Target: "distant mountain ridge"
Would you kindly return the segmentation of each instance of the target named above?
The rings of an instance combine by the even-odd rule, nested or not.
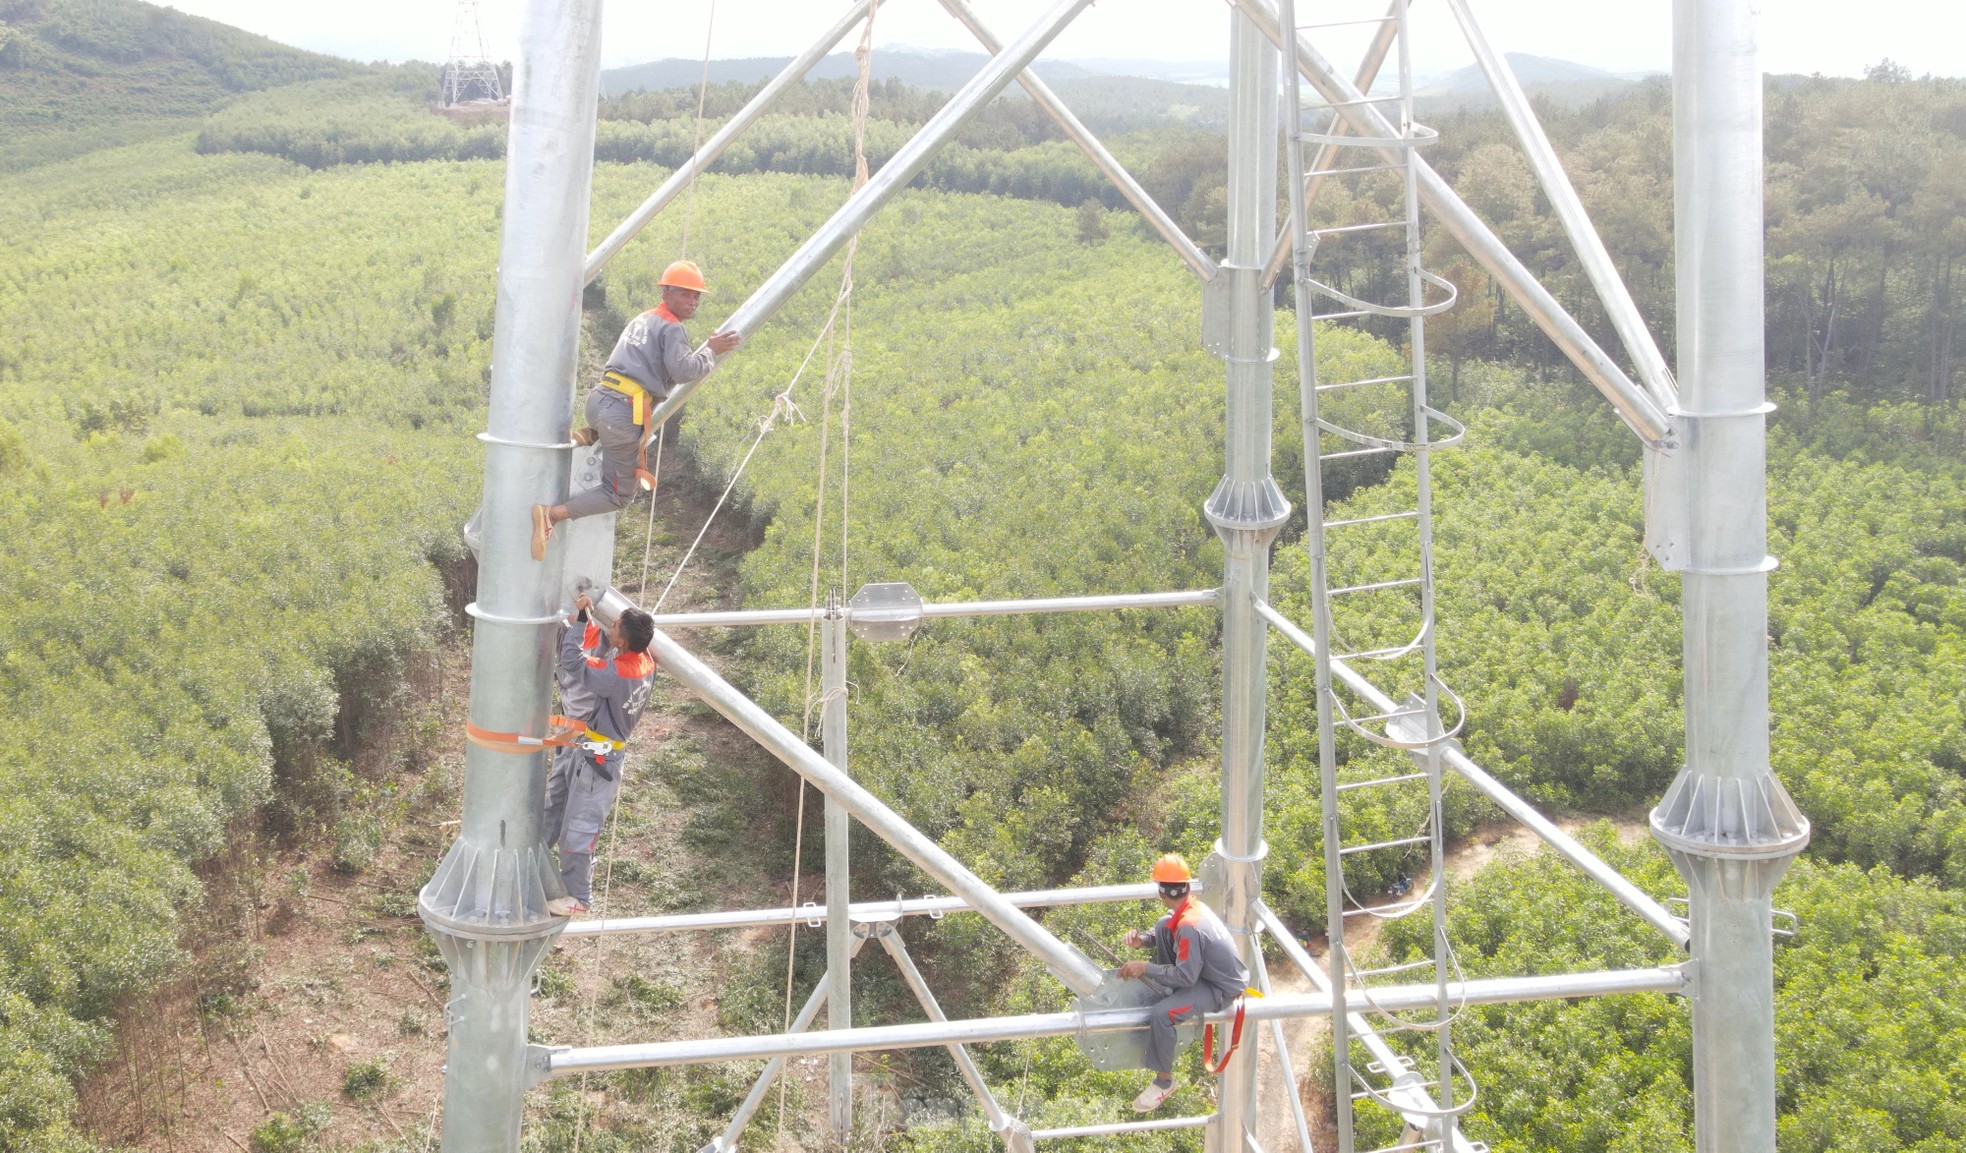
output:
[[[930,52],[918,50],[875,51],[870,71],[874,80],[894,79],[914,87],[953,92],[982,70],[990,58],[979,52]],[[671,58],[602,71],[601,92],[606,97],[633,91],[693,87],[704,77],[703,61]],[[711,59],[707,72],[711,83],[754,82],[770,79],[792,61],[792,56]],[[854,54],[841,51],[824,57],[807,75],[808,79],[838,79],[858,75]],[[1040,61],[1034,71],[1048,82],[1084,78],[1095,74],[1076,63]]]

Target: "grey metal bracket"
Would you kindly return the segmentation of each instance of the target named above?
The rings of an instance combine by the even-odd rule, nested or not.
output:
[[[553,1055],[572,1051],[570,1046],[561,1046],[528,1044],[525,1054],[525,1088],[531,1089],[551,1079],[551,1064]]]
[[[919,593],[907,582],[866,583],[847,604],[848,625],[856,637],[864,641],[877,642],[907,640],[919,627],[923,618],[923,601]]]

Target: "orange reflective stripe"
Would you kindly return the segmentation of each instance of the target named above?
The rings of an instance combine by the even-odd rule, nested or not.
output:
[[[1210,1074],[1218,1074],[1225,1069],[1238,1048],[1242,1034],[1248,997],[1261,997],[1261,993],[1253,988],[1247,988],[1244,995],[1237,997],[1234,1003],[1234,1016],[1228,1045],[1219,1058],[1212,1057],[1214,1030],[1213,1023],[1204,1023],[1202,1056],[1204,1070]]]
[[[656,666],[654,658],[645,652],[622,654],[616,658],[616,670],[619,675],[631,679],[639,679],[652,673]]]
[[[468,722],[465,727],[468,739],[473,743],[492,751],[519,754],[528,754],[547,748],[571,745],[586,732],[587,724],[564,716],[549,716],[549,732],[544,738],[489,730]]]

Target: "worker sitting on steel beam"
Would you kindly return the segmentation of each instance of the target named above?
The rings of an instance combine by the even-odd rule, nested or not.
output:
[[[1246,989],[1248,972],[1224,922],[1191,893],[1192,873],[1184,857],[1171,852],[1156,860],[1152,874],[1159,887],[1160,900],[1170,911],[1148,931],[1129,930],[1122,939],[1128,948],[1153,947],[1154,961],[1128,961],[1117,972],[1122,979],[1143,979],[1164,995],[1152,1007],[1145,1064],[1156,1076],[1132,1103],[1138,1113],[1157,1109],[1171,1092],[1177,1026],[1229,1006]]]
[[[585,913],[591,902],[591,860],[603,825],[619,793],[626,743],[648,705],[657,661],[647,651],[655,628],[651,616],[636,608],[624,608],[604,636],[598,623],[589,620],[594,603],[584,594],[577,599],[577,614],[563,626],[556,677],[561,691],[561,713],[587,725],[584,739],[556,748],[548,779],[543,831],[546,839],[557,851],[565,896],[548,901],[548,911],[557,917]]]
[[[662,303],[628,322],[605,366],[602,382],[590,392],[584,406],[587,426],[572,434],[579,445],[600,444],[602,451],[602,478],[600,484],[572,495],[564,505],[534,505],[531,550],[534,560],[543,560],[553,527],[566,520],[618,511],[632,500],[640,478],[646,475],[647,418],[650,411],[678,385],[697,381],[715,369],[717,357],[738,347],[741,337],[732,331],[712,334],[704,348],[693,351],[684,324],[694,315],[707,288],[699,267],[689,260],[679,260],[667,266],[659,281]]]

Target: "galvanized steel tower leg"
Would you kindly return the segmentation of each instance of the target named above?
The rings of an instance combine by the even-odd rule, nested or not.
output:
[[[1674,499],[1685,549],[1682,594],[1687,762],[1650,821],[1690,888],[1696,1147],[1703,1153],[1772,1153],[1777,1144],[1770,893],[1788,863],[1808,842],[1809,826],[1769,768],[1767,574],[1775,564],[1766,554],[1762,173],[1762,78],[1757,57],[1755,0],[1674,0],[1675,202],[1679,371],[1684,412],[1675,417],[1682,448],[1656,465],[1672,480],[1653,495]]]
[[[1203,872],[1207,892],[1249,961],[1257,945],[1260,863],[1266,851],[1263,830],[1267,626],[1254,609],[1268,594],[1268,548],[1292,510],[1271,475],[1272,418],[1273,305],[1260,281],[1276,230],[1278,51],[1241,11],[1231,14],[1231,108],[1228,177],[1227,259],[1209,289],[1225,292],[1211,306],[1227,308],[1217,350],[1227,362],[1225,475],[1203,509],[1225,546],[1223,593],[1223,687],[1222,834]],[[1255,1117],[1255,1045],[1238,1054],[1223,1076],[1217,1121],[1210,1127],[1209,1148],[1218,1153],[1241,1153]]]
[[[585,249],[600,44],[600,0],[528,0],[523,17],[509,140],[494,343],[480,575],[472,658],[471,721],[487,731],[544,735],[551,693],[552,636],[561,609],[558,551],[542,564],[529,556],[530,508],[565,498],[569,469],[569,425],[577,348],[582,257]],[[546,913],[545,900],[560,893],[560,880],[541,837],[545,753],[514,754],[472,745],[466,753],[461,833],[419,898],[419,911],[450,965],[453,995],[450,1007],[442,1148],[451,1153],[517,1151],[524,1091],[544,1073],[526,1066],[530,974],[562,920]]]
[[[853,952],[849,904],[849,867],[848,846],[851,818],[844,805],[829,795],[825,802],[825,847],[828,973],[826,978],[828,1029],[843,1029],[852,1027],[850,960]],[[822,622],[822,735],[825,758],[844,772],[847,768],[846,679],[847,630],[838,595],[831,595]],[[829,1057],[829,1117],[834,1138],[844,1146],[851,1138],[853,1130],[852,1053],[835,1053]]]

